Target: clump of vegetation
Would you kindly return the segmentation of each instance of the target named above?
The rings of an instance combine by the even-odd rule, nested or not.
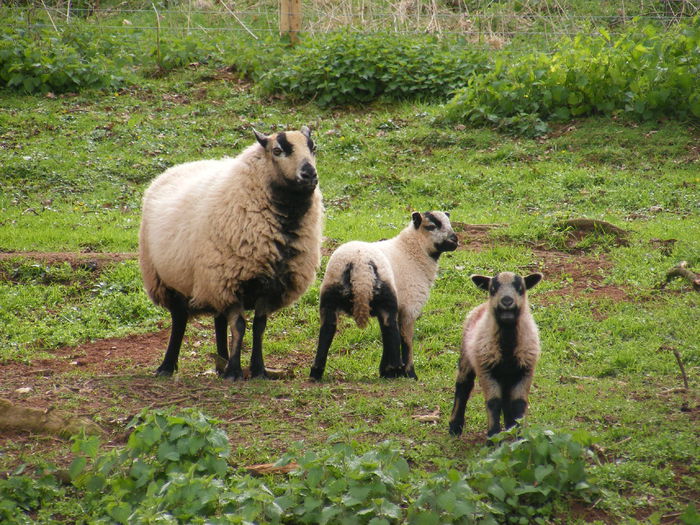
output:
[[[538,135],[548,131],[547,121],[600,114],[608,115],[623,114],[642,121],[671,117],[700,119],[700,84],[696,81],[700,76],[700,17],[688,23],[662,30],[649,25],[642,28],[635,26],[614,40],[603,28],[598,36],[579,35],[561,40],[553,53],[533,52],[513,60],[504,55],[496,57],[492,71],[472,76],[446,107],[445,116],[448,121],[493,125],[527,135]]]
[[[341,32],[309,39],[285,54],[283,62],[260,78],[262,92],[281,93],[296,99],[311,100],[322,106],[355,104],[371,101],[380,97],[396,100],[417,98],[421,99],[444,100],[465,83],[473,73],[486,71],[486,55],[470,46],[449,45],[431,36],[384,34],[365,35],[360,33]]]
[[[110,57],[110,40],[104,38],[92,39],[90,32],[66,31],[62,33],[51,32],[47,29],[33,29],[29,30],[16,26],[5,26],[0,33],[0,86],[27,94],[53,92],[58,93],[77,91],[88,88],[116,88],[122,84],[124,80],[121,72],[122,60],[114,56]]]
[[[307,523],[477,523],[520,522],[541,523],[571,496],[586,497],[591,491],[585,468],[589,438],[526,428],[519,437],[512,432],[501,435],[497,448],[485,449],[463,473],[450,468],[431,474],[412,471],[400,450],[389,441],[363,452],[357,442],[332,444],[319,452],[303,450],[300,443],[276,464],[293,466],[287,477],[256,478],[234,471],[228,463],[230,448],[225,434],[214,421],[195,409],[143,411],[128,426],[133,430],[125,447],[102,452],[99,437],[76,437],[73,449],[76,456],[68,472],[82,503],[79,512],[95,522],[198,523],[228,522]],[[12,523],[27,523],[25,512],[36,512],[45,517],[52,515],[52,498],[66,496],[53,475],[46,475],[37,480],[25,475],[0,482],[0,516]]]

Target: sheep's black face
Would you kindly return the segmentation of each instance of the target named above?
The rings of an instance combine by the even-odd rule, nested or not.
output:
[[[278,180],[274,183],[295,191],[311,192],[316,188],[318,181],[315,158],[315,146],[309,128],[305,126],[299,131],[284,132],[268,136],[264,136],[256,131],[255,135],[259,143],[263,148],[274,166]]]
[[[542,273],[533,273],[524,278],[517,274],[510,272],[502,272],[493,277],[474,275],[470,277],[477,286],[489,292],[489,299],[490,305],[498,322],[504,324],[511,324],[516,322],[522,309],[526,304],[526,291],[536,285],[542,278]]]
[[[414,212],[412,217],[413,224],[415,229],[421,232],[425,240],[427,252],[436,259],[444,252],[456,250],[458,243],[458,239],[452,228],[448,214],[440,211],[434,211],[422,213]]]

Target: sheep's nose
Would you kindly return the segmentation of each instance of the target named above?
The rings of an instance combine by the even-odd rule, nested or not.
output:
[[[511,308],[514,303],[514,301],[512,297],[508,296],[503,296],[500,301],[502,306],[506,308]]]
[[[300,176],[303,181],[310,182],[314,181],[316,179],[317,175],[316,169],[311,164],[307,163],[301,167]]]
[[[452,233],[449,238],[450,241],[456,244],[458,244],[458,238],[456,234],[454,233]]]

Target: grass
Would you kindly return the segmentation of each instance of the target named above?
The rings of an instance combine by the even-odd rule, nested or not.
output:
[[[353,239],[375,240],[392,236],[408,222],[411,210],[446,209],[456,223],[497,225],[479,236],[460,232],[464,248],[441,258],[441,272],[415,331],[417,382],[378,380],[380,346],[377,326],[361,331],[345,318],[330,353],[325,382],[315,386],[305,381],[315,348],[319,279],[297,304],[275,314],[268,325],[264,351],[269,364],[295,369],[296,378],[278,382],[249,381],[228,386],[210,374],[213,339],[210,319],[190,327],[182,350],[179,374],[170,382],[151,378],[165,344],[122,351],[139,334],[169,326],[166,313],[152,306],[141,289],[137,262],[133,258],[96,268],[47,263],[21,254],[0,260],[0,396],[35,406],[50,406],[92,416],[116,442],[126,420],[144,406],[193,405],[222,420],[233,446],[234,465],[274,461],[300,438],[311,448],[323,447],[330,436],[357,441],[367,448],[386,438],[397,441],[414,467],[428,472],[449,464],[461,469],[482,445],[486,424],[480,391],[469,403],[463,440],[449,438],[447,431],[462,319],[484,296],[468,280],[471,273],[542,270],[546,280],[532,292],[531,301],[542,334],[543,352],[531,398],[530,422],[554,429],[592,431],[599,445],[599,462],[590,466],[605,495],[589,513],[561,516],[562,523],[595,518],[610,522],[663,521],[678,515],[697,495],[700,468],[697,435],[699,352],[696,331],[700,296],[678,281],[660,290],[665,271],[681,260],[700,268],[699,130],[676,122],[636,124],[594,118],[575,122],[538,141],[508,137],[489,130],[435,127],[435,107],[425,104],[376,105],[340,111],[259,99],[249,90],[236,88],[231,74],[205,70],[180,72],[118,93],[41,98],[3,94],[0,115],[0,252],[137,252],[140,197],[149,180],[170,165],[187,160],[235,154],[253,140],[251,127],[267,132],[310,124],[319,147],[318,164],[326,208],[325,248]],[[65,463],[70,455],[67,443],[1,432],[0,470],[10,470],[22,463]],[[618,246],[608,238],[586,237],[576,245],[553,225],[557,220],[581,216],[606,220],[630,231],[629,245]],[[686,394],[670,390],[681,385],[678,365],[668,347],[679,350],[692,386]],[[63,347],[118,336],[110,356],[89,347]],[[410,416],[440,410],[438,424],[420,423]],[[86,366],[68,366],[74,359],[88,361]]]

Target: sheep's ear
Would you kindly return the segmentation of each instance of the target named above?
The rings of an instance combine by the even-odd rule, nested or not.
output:
[[[476,286],[488,292],[490,285],[491,277],[480,275],[471,275],[471,279]]]
[[[536,285],[542,280],[543,276],[543,274],[538,272],[539,273],[534,273],[527,276],[524,279],[526,289],[530,289]]]
[[[444,212],[445,215],[449,218],[450,218],[450,212]]]
[[[412,219],[415,230],[416,228],[417,230],[422,222],[422,217],[421,213],[417,212],[413,212],[412,215]]]
[[[253,129],[253,131],[258,142],[263,148],[266,148],[269,138],[263,134],[259,133],[257,130]]]
[[[306,126],[302,126],[300,131],[307,139],[310,138],[311,134],[311,132],[310,128]]]

